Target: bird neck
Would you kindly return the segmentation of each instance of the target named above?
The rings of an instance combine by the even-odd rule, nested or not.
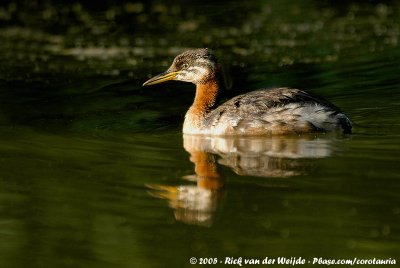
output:
[[[217,75],[214,79],[210,79],[203,83],[196,84],[196,93],[194,101],[192,105],[186,114],[183,129],[184,134],[204,134],[205,130],[204,127],[204,120],[209,113],[215,109],[218,103],[218,97],[219,93],[223,87],[221,82]]]
[[[221,83],[217,80],[219,79],[213,79],[206,82],[207,83],[197,84],[196,87],[196,93],[194,101],[191,107],[191,109],[195,111],[204,115],[213,110],[217,106],[218,102],[218,98],[219,92],[221,88]]]

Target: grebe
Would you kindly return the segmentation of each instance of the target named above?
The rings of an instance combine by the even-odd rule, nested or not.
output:
[[[237,96],[217,107],[218,92],[223,88],[221,67],[213,53],[207,48],[186,51],[176,57],[168,70],[146,81],[143,86],[156,84],[171,80],[190,82],[196,85],[196,93],[194,101],[186,114],[183,127],[183,134],[198,134],[214,136],[245,135],[261,135],[294,134],[340,130],[344,133],[351,133],[352,126],[351,122],[346,115],[342,113],[340,109],[329,102],[311,95],[299,89],[289,88],[261,89]]]

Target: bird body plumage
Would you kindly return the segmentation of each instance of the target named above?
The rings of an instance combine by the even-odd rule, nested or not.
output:
[[[221,78],[221,68],[215,56],[207,49],[197,49],[184,52],[176,57],[167,71],[146,81],[143,85],[150,85],[170,80],[190,82],[196,84],[196,95],[193,103],[186,114],[183,129],[183,134],[193,134],[217,136],[236,135],[270,135],[293,134],[316,132],[326,132],[340,130],[344,133],[351,133],[352,125],[347,116],[337,107],[326,100],[314,96],[302,90],[284,87],[272,89],[262,89],[239,95],[217,107],[218,94],[222,87]]]

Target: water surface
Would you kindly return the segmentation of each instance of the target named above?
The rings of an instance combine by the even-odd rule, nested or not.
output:
[[[400,7],[395,3],[384,4],[352,2],[334,5],[327,1],[305,1],[298,3],[277,1],[246,3],[237,2],[174,4],[166,5],[161,2],[106,4],[95,7],[87,3],[68,5],[61,2],[23,5],[9,1],[0,8],[0,167],[0,249],[1,267],[191,267],[189,257],[264,257],[397,258],[400,250],[400,180],[398,163],[400,156],[400,94],[399,63]],[[228,139],[198,139],[181,135],[183,116],[194,96],[193,85],[172,82],[149,88],[140,87],[144,81],[167,68],[175,55],[190,47],[210,47],[216,51],[230,77],[231,89],[224,93],[225,98],[262,87],[287,86],[298,87],[327,98],[342,109],[354,121],[354,134],[349,136],[320,134],[308,136]]]

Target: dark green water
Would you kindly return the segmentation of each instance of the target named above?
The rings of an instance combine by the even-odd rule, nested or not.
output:
[[[105,3],[94,6],[84,1],[80,4],[65,4],[60,1],[23,3],[8,1],[0,7],[0,251],[0,267],[190,267],[189,258],[228,257],[260,258],[288,257],[359,258],[400,259],[400,77],[400,6],[395,2],[346,2],[333,5],[333,1],[270,1],[206,3],[194,0],[190,5],[177,1],[167,5],[161,1]],[[190,47],[211,47],[218,54],[231,78],[232,89],[225,93],[226,98],[260,87],[289,86],[301,88],[325,97],[341,108],[354,121],[354,134],[350,136],[327,135],[247,139],[190,139],[181,135],[183,116],[194,96],[193,85],[173,82],[143,89],[141,84],[150,77],[166,69],[175,55]]]

